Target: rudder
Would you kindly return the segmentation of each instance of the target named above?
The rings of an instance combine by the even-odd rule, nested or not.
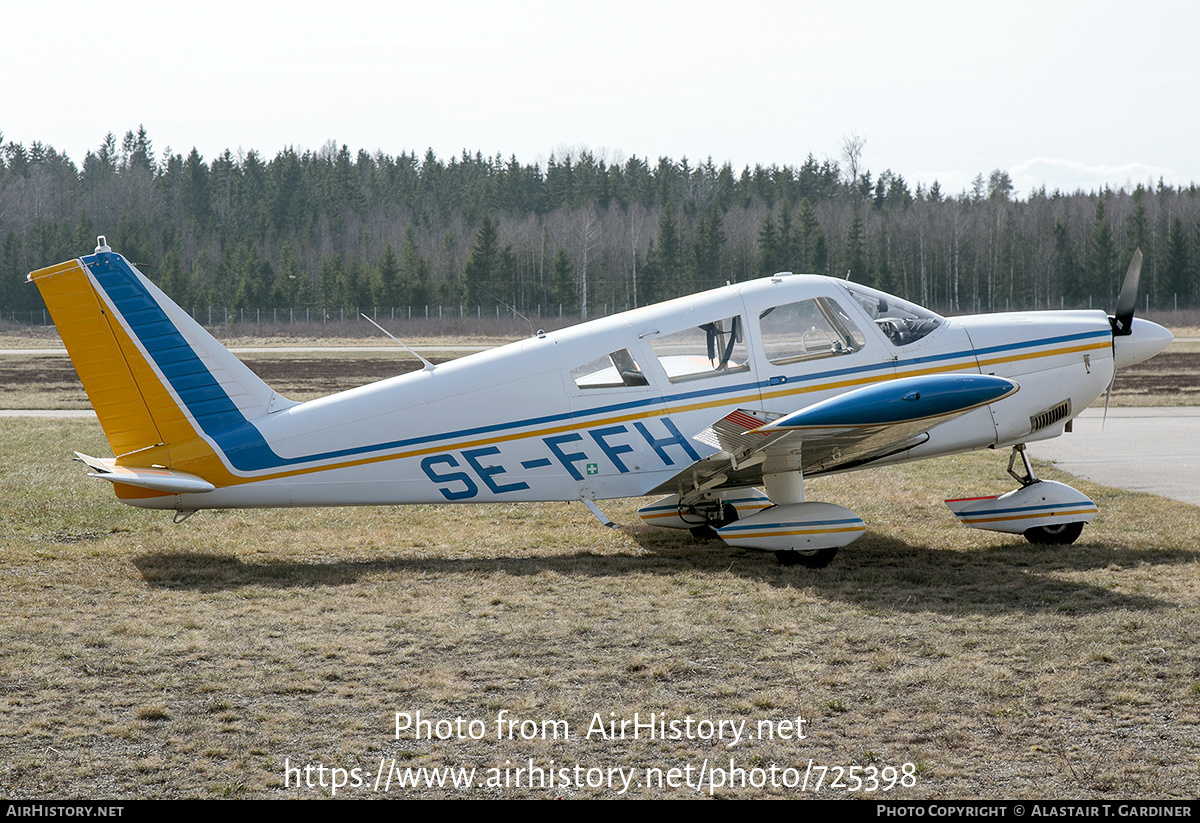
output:
[[[275,392],[119,254],[113,253],[101,237],[95,254],[32,272],[27,278],[37,286],[53,318],[119,464],[173,466],[213,455],[204,435],[239,426],[262,415],[295,405]]]

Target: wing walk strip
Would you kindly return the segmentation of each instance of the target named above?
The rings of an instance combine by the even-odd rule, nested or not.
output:
[[[724,418],[728,422],[736,424],[747,431],[756,429],[762,425],[767,421],[761,421],[739,410],[735,410]]]
[[[578,418],[561,425],[497,436],[439,443],[432,446],[349,460],[252,475],[226,473],[219,486],[232,486],[246,483],[300,476],[313,473],[360,466],[384,461],[418,457],[447,451],[491,445],[575,431],[581,426]],[[700,402],[664,406],[661,410],[644,410],[636,413],[598,418],[587,422],[588,427],[597,427],[725,406],[755,404],[761,399],[757,392]],[[761,394],[763,398],[787,397],[840,388],[847,388],[888,381],[895,378],[889,374],[878,374]],[[986,361],[988,365],[1107,348],[1108,342],[1017,355],[1007,358],[996,358]],[[904,377],[960,371],[967,363],[958,363],[905,372]]]

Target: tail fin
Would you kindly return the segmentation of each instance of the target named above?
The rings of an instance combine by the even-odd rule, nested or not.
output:
[[[245,426],[249,420],[294,405],[269,387],[125,259],[111,251],[101,236],[95,254],[32,272],[27,279],[38,285],[120,466],[200,469],[217,456],[211,435]]]

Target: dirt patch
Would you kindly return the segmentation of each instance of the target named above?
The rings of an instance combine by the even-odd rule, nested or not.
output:
[[[78,383],[77,373],[70,360],[64,355],[48,355],[25,358],[9,357],[0,358],[0,384],[6,393],[13,390],[26,389],[37,384]]]
[[[300,355],[278,357],[260,356],[246,357],[242,361],[269,385],[285,396],[296,399],[312,399],[422,369],[422,364],[413,357],[315,357]],[[448,357],[429,358],[435,365],[453,359]]]
[[[279,393],[291,399],[308,400],[367,384],[420,369],[423,365],[413,357],[388,354],[331,352],[324,356],[283,353],[276,355],[258,355],[242,358],[248,367]],[[90,404],[70,359],[64,354],[0,357],[0,409],[87,409]],[[428,358],[435,364],[446,362],[454,357],[434,355]]]
[[[1124,400],[1129,404],[1138,405],[1135,400],[1157,396],[1172,396],[1182,393],[1200,399],[1200,352],[1175,352],[1167,351],[1150,360],[1119,371],[1113,389],[1113,403]]]

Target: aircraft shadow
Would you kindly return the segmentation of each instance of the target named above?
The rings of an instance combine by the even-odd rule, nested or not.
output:
[[[841,550],[831,565],[823,569],[778,566],[770,553],[730,549],[709,542],[715,555],[710,565],[752,576],[772,586],[805,586],[822,596],[875,609],[918,612],[969,613],[1042,612],[1087,614],[1122,609],[1151,610],[1177,606],[1176,602],[1143,594],[1126,594],[1095,583],[1069,579],[1075,574],[1109,568],[1116,575],[1143,564],[1172,566],[1196,562],[1196,552],[1174,549],[1148,551],[1081,542],[1067,546],[1036,546],[997,535],[992,546],[964,552],[911,544],[893,537],[870,532],[851,546]],[[656,541],[658,529],[644,529],[645,548]],[[741,568],[738,560],[749,561]]]
[[[781,567],[770,553],[727,548],[715,541],[687,541],[654,529],[633,527],[629,532],[645,554],[599,554],[586,551],[535,557],[418,558],[399,555],[333,562],[245,561],[233,555],[208,553],[159,553],[137,556],[133,561],[147,585],[156,588],[207,591],[234,590],[249,586],[288,588],[350,585],[370,575],[404,573],[452,575],[501,572],[522,577],[552,572],[566,576],[612,577],[636,574],[674,575],[684,571],[731,573],[774,587],[804,586],[825,597],[871,608],[906,612],[981,613],[1095,613],[1121,609],[1150,610],[1176,606],[1172,601],[1143,594],[1127,594],[1093,583],[1069,579],[1075,573],[1110,568],[1116,574],[1139,565],[1173,565],[1195,562],[1195,553],[1175,549],[1154,551],[1114,548],[1082,542],[1072,546],[1037,547],[1005,541],[980,550],[956,551],[915,546],[891,537],[869,534],[841,553],[829,568]]]

